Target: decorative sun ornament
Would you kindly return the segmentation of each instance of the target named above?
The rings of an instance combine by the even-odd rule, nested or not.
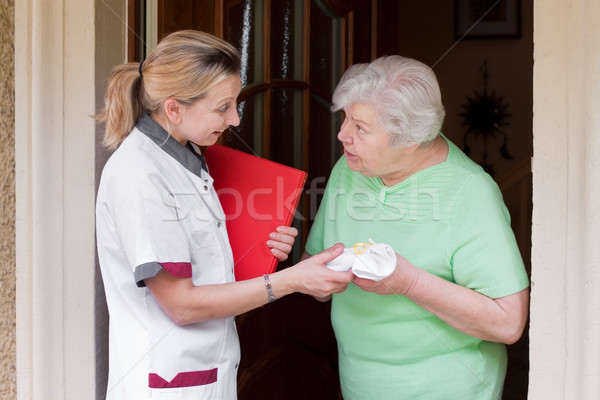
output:
[[[465,154],[470,155],[470,148],[468,143],[471,138],[477,139],[482,136],[484,148],[481,165],[491,176],[495,173],[493,166],[488,161],[488,156],[487,149],[488,139],[496,139],[497,135],[501,136],[503,143],[500,150],[501,156],[506,159],[512,159],[507,146],[508,137],[502,128],[508,125],[507,119],[511,115],[507,113],[508,104],[504,102],[503,96],[498,96],[495,92],[487,93],[487,61],[483,65],[484,83],[484,88],[482,93],[475,91],[472,96],[467,96],[467,103],[460,106],[466,110],[460,114],[464,119],[462,125],[468,127],[463,137],[463,150]]]

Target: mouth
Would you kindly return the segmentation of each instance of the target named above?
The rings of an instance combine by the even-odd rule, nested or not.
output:
[[[356,158],[357,158],[357,156],[350,152],[345,148],[344,149],[344,153],[346,157],[348,160],[352,160]]]

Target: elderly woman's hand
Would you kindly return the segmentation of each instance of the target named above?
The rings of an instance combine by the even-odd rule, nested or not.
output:
[[[353,282],[364,291],[371,292],[383,295],[390,295],[395,294],[406,295],[410,289],[416,282],[420,274],[421,270],[413,265],[407,260],[399,254],[396,254],[396,268],[392,274],[386,278],[378,281],[356,277],[353,278]]]
[[[293,227],[284,226],[280,226],[276,228],[276,232],[272,232],[270,235],[270,240],[267,241],[267,244],[271,249],[272,254],[280,261],[285,261],[291,251],[296,237],[298,233],[297,229]]]

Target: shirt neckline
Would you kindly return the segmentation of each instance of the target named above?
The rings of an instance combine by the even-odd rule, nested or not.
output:
[[[142,133],[149,138],[160,148],[172,157],[185,168],[198,177],[202,177],[202,170],[207,171],[206,162],[205,157],[194,149],[194,146],[190,143],[185,147],[176,140],[159,124],[146,113],[137,121],[136,128]]]
[[[446,143],[448,147],[448,153],[445,160],[439,163],[423,169],[416,172],[412,174],[404,180],[394,185],[390,186],[386,186],[382,181],[381,177],[377,177],[376,181],[380,187],[384,188],[389,191],[395,188],[402,188],[409,185],[421,176],[435,171],[448,163],[454,155],[454,150],[451,145],[451,143],[443,133],[439,132],[438,134]]]

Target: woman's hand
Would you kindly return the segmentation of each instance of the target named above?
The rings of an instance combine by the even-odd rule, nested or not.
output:
[[[284,226],[280,226],[276,228],[276,232],[272,232],[270,235],[270,240],[267,241],[267,244],[271,249],[272,254],[280,261],[285,261],[291,251],[296,237],[298,233],[297,229],[293,227]]]
[[[406,295],[410,289],[417,281],[422,270],[413,266],[409,261],[400,255],[396,253],[396,267],[393,273],[389,276],[379,281],[376,281],[369,279],[354,277],[353,282],[364,291],[371,292],[383,295],[394,295],[392,294]]]
[[[311,257],[304,256],[301,262],[289,268],[287,268],[277,273],[286,275],[286,279],[294,283],[293,291],[303,293],[314,297],[322,301],[327,300],[332,293],[342,293],[355,275],[351,272],[340,272],[332,271],[324,265],[338,256],[342,253],[344,248],[343,244],[338,243],[316,255]]]

